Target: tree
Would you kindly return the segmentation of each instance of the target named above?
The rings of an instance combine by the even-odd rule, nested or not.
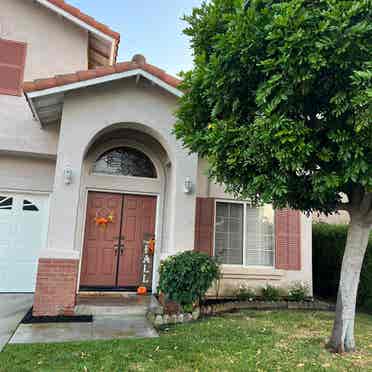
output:
[[[343,1],[339,0],[213,0],[204,3],[184,19],[189,23],[184,33],[191,37],[195,66],[193,70],[184,74],[185,95],[181,100],[175,133],[189,149],[208,159],[211,165],[210,176],[219,183],[224,183],[228,191],[258,203],[272,203],[275,208],[290,207],[310,214],[315,211],[330,214],[340,210],[347,210],[351,217],[339,288],[336,315],[330,346],[338,352],[355,350],[354,329],[356,298],[361,268],[372,224],[372,0]]]

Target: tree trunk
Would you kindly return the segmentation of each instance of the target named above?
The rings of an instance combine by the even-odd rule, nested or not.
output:
[[[355,350],[354,330],[354,326],[356,307],[356,302],[361,270],[368,242],[369,235],[371,228],[369,224],[364,222],[362,217],[358,214],[354,216],[351,212],[351,221],[349,227],[345,251],[342,264],[341,274],[336,309],[336,315],[332,335],[329,344],[330,348],[336,353],[350,352]]]

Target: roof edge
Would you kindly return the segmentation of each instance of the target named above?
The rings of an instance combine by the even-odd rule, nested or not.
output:
[[[24,93],[30,97],[51,94],[51,91],[55,92],[66,91],[73,89],[77,89],[81,87],[99,84],[108,81],[117,80],[127,76],[132,76],[140,73],[151,80],[158,79],[159,86],[166,84],[171,92],[178,96],[183,95],[182,91],[179,87],[182,81],[174,76],[168,74],[163,70],[149,64],[144,59],[140,63],[136,61],[118,63],[111,66],[76,72],[71,74],[59,75],[46,79],[41,79],[30,82],[25,82],[23,86]],[[179,93],[174,91],[175,88]]]
[[[118,43],[120,42],[120,33],[113,30],[106,25],[98,21],[92,17],[81,11],[77,8],[67,3],[63,0],[35,0],[40,4],[46,7],[63,15],[67,15],[62,12],[64,12],[89,26],[110,38],[114,40]]]

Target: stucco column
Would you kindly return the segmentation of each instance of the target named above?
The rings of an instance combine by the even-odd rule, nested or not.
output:
[[[78,278],[79,256],[79,251],[75,249],[75,234],[79,202],[81,173],[84,147],[81,141],[81,136],[77,137],[72,128],[62,122],[59,139],[55,177],[54,188],[50,204],[50,215],[47,242],[47,246],[41,253],[39,261],[34,303],[33,312],[35,316],[45,316],[70,315],[74,313]],[[66,184],[64,172],[67,168],[71,169],[72,173],[71,184]]]
[[[198,159],[196,155],[189,155],[186,150],[182,148],[180,144],[177,144],[177,149],[174,164],[172,164],[172,178],[169,192],[172,206],[170,216],[169,245],[168,254],[173,254],[184,251],[194,249],[195,227],[195,218],[196,196]],[[193,185],[192,193],[187,194],[184,189],[185,181],[189,177]]]
[[[41,257],[46,258],[54,258],[79,259],[79,250],[75,250],[75,235],[80,193],[80,187],[83,157],[84,144],[79,142],[74,135],[74,131],[70,128],[66,128],[62,126],[59,140],[57,160],[53,193],[51,198],[50,211],[50,217],[46,249],[42,252]],[[66,169],[70,169],[72,173],[71,183],[67,184],[65,178],[65,173]]]

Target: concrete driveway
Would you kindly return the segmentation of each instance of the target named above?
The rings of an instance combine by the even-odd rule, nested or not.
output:
[[[17,328],[19,323],[31,307],[33,302],[33,294],[0,294],[0,353],[4,347],[12,336]]]

